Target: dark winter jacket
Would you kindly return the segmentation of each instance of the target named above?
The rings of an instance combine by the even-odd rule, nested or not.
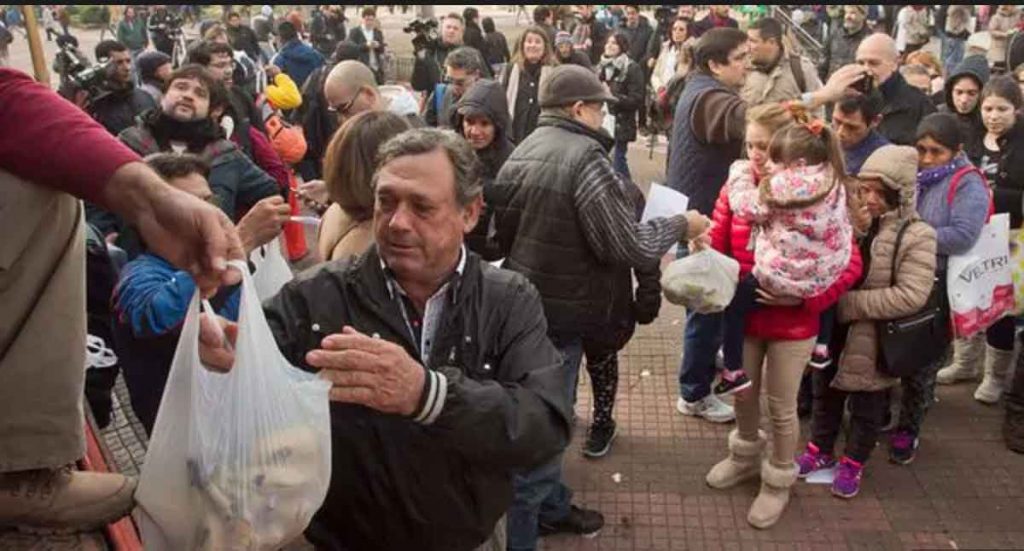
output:
[[[485,37],[485,47],[482,51],[486,62],[490,65],[495,65],[508,62],[511,56],[507,40],[504,34],[499,31],[487,33]]]
[[[617,31],[627,37],[629,41],[629,49],[627,53],[631,60],[643,66],[646,62],[648,43],[654,33],[654,30],[646,17],[640,15],[637,27],[633,28],[629,27],[624,19]]]
[[[882,113],[882,120],[877,130],[894,144],[899,145],[914,145],[917,127],[920,121],[927,115],[936,111],[929,97],[917,89],[909,85],[898,71],[895,71],[890,78],[879,86],[885,103]]]
[[[493,201],[493,187],[495,178],[515,147],[507,135],[510,120],[505,92],[500,84],[492,80],[480,80],[471,87],[458,102],[454,118],[454,127],[458,133],[462,134],[462,124],[466,114],[474,113],[481,114],[490,119],[495,128],[495,136],[490,146],[475,153],[483,166],[483,189],[484,207],[477,225],[466,238],[467,247],[487,260],[492,261],[501,258],[492,227],[493,211],[490,205]]]
[[[575,199],[575,190],[588,172],[593,158],[607,154],[613,144],[611,137],[599,130],[592,130],[577,122],[544,114],[540,119],[539,127],[517,147],[499,174],[494,189],[495,224],[501,250],[507,254],[502,267],[526,275],[537,287],[543,299],[545,314],[553,334],[585,336],[604,327],[611,314],[611,298],[618,280],[616,266],[604,262],[593,252],[579,217]]]
[[[1009,213],[1011,222],[1011,228],[1019,228],[1022,224],[1024,205],[1024,117],[1018,116],[1014,126],[996,140],[1001,154],[994,177],[989,182],[993,189],[993,200],[996,213]]]
[[[866,24],[857,32],[849,33],[843,28],[841,21],[838,28],[834,32],[830,32],[830,36],[824,48],[824,55],[819,70],[819,75],[823,82],[840,67],[854,63],[856,51],[863,39],[871,33]]]
[[[448,45],[439,40],[431,46],[421,51],[417,52],[413,68],[413,73],[410,79],[410,84],[415,92],[432,92],[437,84],[442,81],[444,63],[448,54],[461,45]]]
[[[515,103],[512,107],[513,115],[510,136],[514,143],[519,143],[532,133],[537,126],[538,118],[540,114],[539,98],[539,84],[544,65],[536,64],[524,64],[524,68],[520,69],[518,65],[510,63],[506,65],[505,74],[502,82],[507,90],[512,71],[519,70],[519,80]]]
[[[297,39],[285,43],[272,61],[299,86],[303,86],[309,75],[316,69],[324,64],[325,58],[321,53]]]
[[[990,73],[987,60],[984,55],[974,55],[966,58],[956,66],[950,75],[945,81],[944,94],[944,103],[938,110],[954,114],[960,122],[964,138],[964,149],[972,163],[976,165],[980,162],[983,151],[983,140],[987,131],[981,119],[980,101],[980,91],[988,81]],[[957,111],[953,101],[953,86],[964,77],[970,77],[979,85],[979,98],[974,110],[967,114],[962,114]]]
[[[238,221],[246,210],[260,200],[279,193],[278,183],[258,167],[231,142],[225,139],[219,128],[210,121],[213,128],[207,128],[203,134],[194,134],[187,151],[200,155],[211,165],[211,171],[208,179],[211,189],[217,197],[219,207],[233,220]],[[136,125],[124,130],[118,137],[122,142],[141,156],[162,152],[172,151],[170,134],[173,123],[158,110],[153,110],[139,117]]]
[[[463,37],[463,45],[471,47],[482,53],[486,48],[486,44],[483,32],[481,28],[477,22],[467,22],[465,26]]]
[[[342,16],[338,17],[324,15],[323,11],[317,10],[313,15],[310,30],[310,41],[319,53],[326,57],[332,55],[338,43],[345,40],[347,34],[345,24],[346,19]]]
[[[574,43],[580,43],[579,39],[585,36],[591,41],[589,49],[583,50],[590,58],[592,64],[598,63],[603,55],[605,44],[610,33],[610,31],[604,23],[593,17],[589,20],[584,20],[580,22],[570,30],[574,38]]]
[[[885,145],[890,145],[889,141],[875,130],[871,130],[866,138],[851,148],[843,150],[845,163],[847,174],[854,175],[858,174],[862,166],[869,156],[876,150]]]
[[[115,137],[123,130],[133,125],[136,117],[144,112],[157,107],[156,102],[149,94],[129,83],[127,87],[102,95],[92,103],[89,113]]]
[[[741,100],[735,90],[730,89],[709,75],[696,71],[689,74],[675,111],[672,128],[667,179],[668,186],[690,197],[689,207],[710,216],[719,193],[727,178],[730,165],[739,158],[745,131],[746,104]]]
[[[469,251],[463,273],[453,281],[427,363],[427,392],[437,384],[447,389],[442,402],[424,400],[412,417],[383,414],[362,406],[331,402],[332,474],[326,499],[304,534],[317,549],[373,551],[412,549],[431,551],[472,550],[487,539],[512,502],[512,473],[531,469],[561,452],[569,441],[571,405],[567,400],[561,356],[547,337],[547,328],[537,291],[523,276],[491,266]],[[402,346],[411,357],[420,358],[419,343],[414,341],[386,278],[375,246],[359,258],[322,264],[299,275],[264,306],[266,317],[278,347],[291,364],[310,371],[305,354],[320,347],[323,338],[348,326]],[[437,412],[433,422],[416,422],[414,417]]]
[[[250,58],[255,60],[260,58],[261,50],[259,45],[257,36],[253,29],[244,25],[240,25],[237,27],[228,26],[226,30],[228,35],[230,44],[233,49],[244,51]]]
[[[454,125],[455,109],[455,105],[458,99],[454,97],[452,85],[439,85],[428,96],[424,106],[423,118],[428,126],[443,128],[450,128]]]
[[[634,142],[637,138],[637,130],[636,115],[638,110],[642,108],[644,101],[644,78],[643,71],[638,63],[630,60],[626,64],[626,69],[624,73],[609,60],[603,60],[598,68],[598,76],[601,81],[607,83],[611,92],[616,97],[617,102],[607,104],[609,113],[615,117],[614,139],[618,142]]]
[[[383,66],[383,56],[385,45],[383,33],[380,29],[372,29],[372,36],[367,37],[361,26],[357,25],[349,31],[349,35],[348,40],[360,47],[359,61],[368,67],[370,66],[370,49],[368,45],[371,40],[377,42],[379,46],[376,52],[378,63],[378,84],[385,84],[380,78],[380,70]]]
[[[691,28],[693,32],[693,37],[698,38],[708,31],[714,28],[739,28],[738,22],[734,19],[730,17],[720,18],[712,14],[708,14],[705,18],[695,22]]]

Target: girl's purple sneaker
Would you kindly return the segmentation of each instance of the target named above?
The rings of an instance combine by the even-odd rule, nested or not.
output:
[[[831,489],[832,494],[838,497],[846,499],[852,498],[858,494],[864,465],[844,456],[840,461]]]
[[[798,478],[805,478],[811,473],[818,470],[831,468],[836,462],[832,455],[821,453],[820,449],[812,442],[808,442],[806,450],[796,459],[799,469]]]

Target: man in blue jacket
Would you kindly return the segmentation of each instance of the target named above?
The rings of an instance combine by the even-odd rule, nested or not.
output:
[[[301,88],[311,73],[324,64],[324,58],[321,53],[299,39],[298,32],[292,23],[285,21],[280,24],[278,28],[279,51],[272,61],[277,66],[286,74]]]

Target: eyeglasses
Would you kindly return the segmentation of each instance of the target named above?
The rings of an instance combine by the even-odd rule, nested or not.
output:
[[[341,106],[330,105],[326,108],[329,112],[334,113],[339,116],[346,116],[348,112],[353,106],[356,100],[358,99],[360,92],[357,92],[348,102]]]

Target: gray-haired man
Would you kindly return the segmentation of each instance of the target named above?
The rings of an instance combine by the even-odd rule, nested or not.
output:
[[[539,294],[525,277],[492,267],[463,246],[464,235],[475,226],[482,206],[480,168],[470,144],[451,131],[424,128],[407,131],[387,142],[380,150],[380,165],[375,177],[374,247],[358,259],[326,263],[297,277],[264,307],[279,348],[294,366],[319,371],[332,382],[332,479],[326,500],[305,534],[317,548],[364,550],[416,549],[441,551],[503,548],[504,526],[500,521],[511,503],[513,470],[533,468],[559,453],[568,443],[571,407],[561,389],[561,358],[549,339]],[[217,338],[206,339],[215,331],[207,319],[201,352],[208,365],[227,369],[232,357]],[[230,338],[237,330],[220,320]]]

